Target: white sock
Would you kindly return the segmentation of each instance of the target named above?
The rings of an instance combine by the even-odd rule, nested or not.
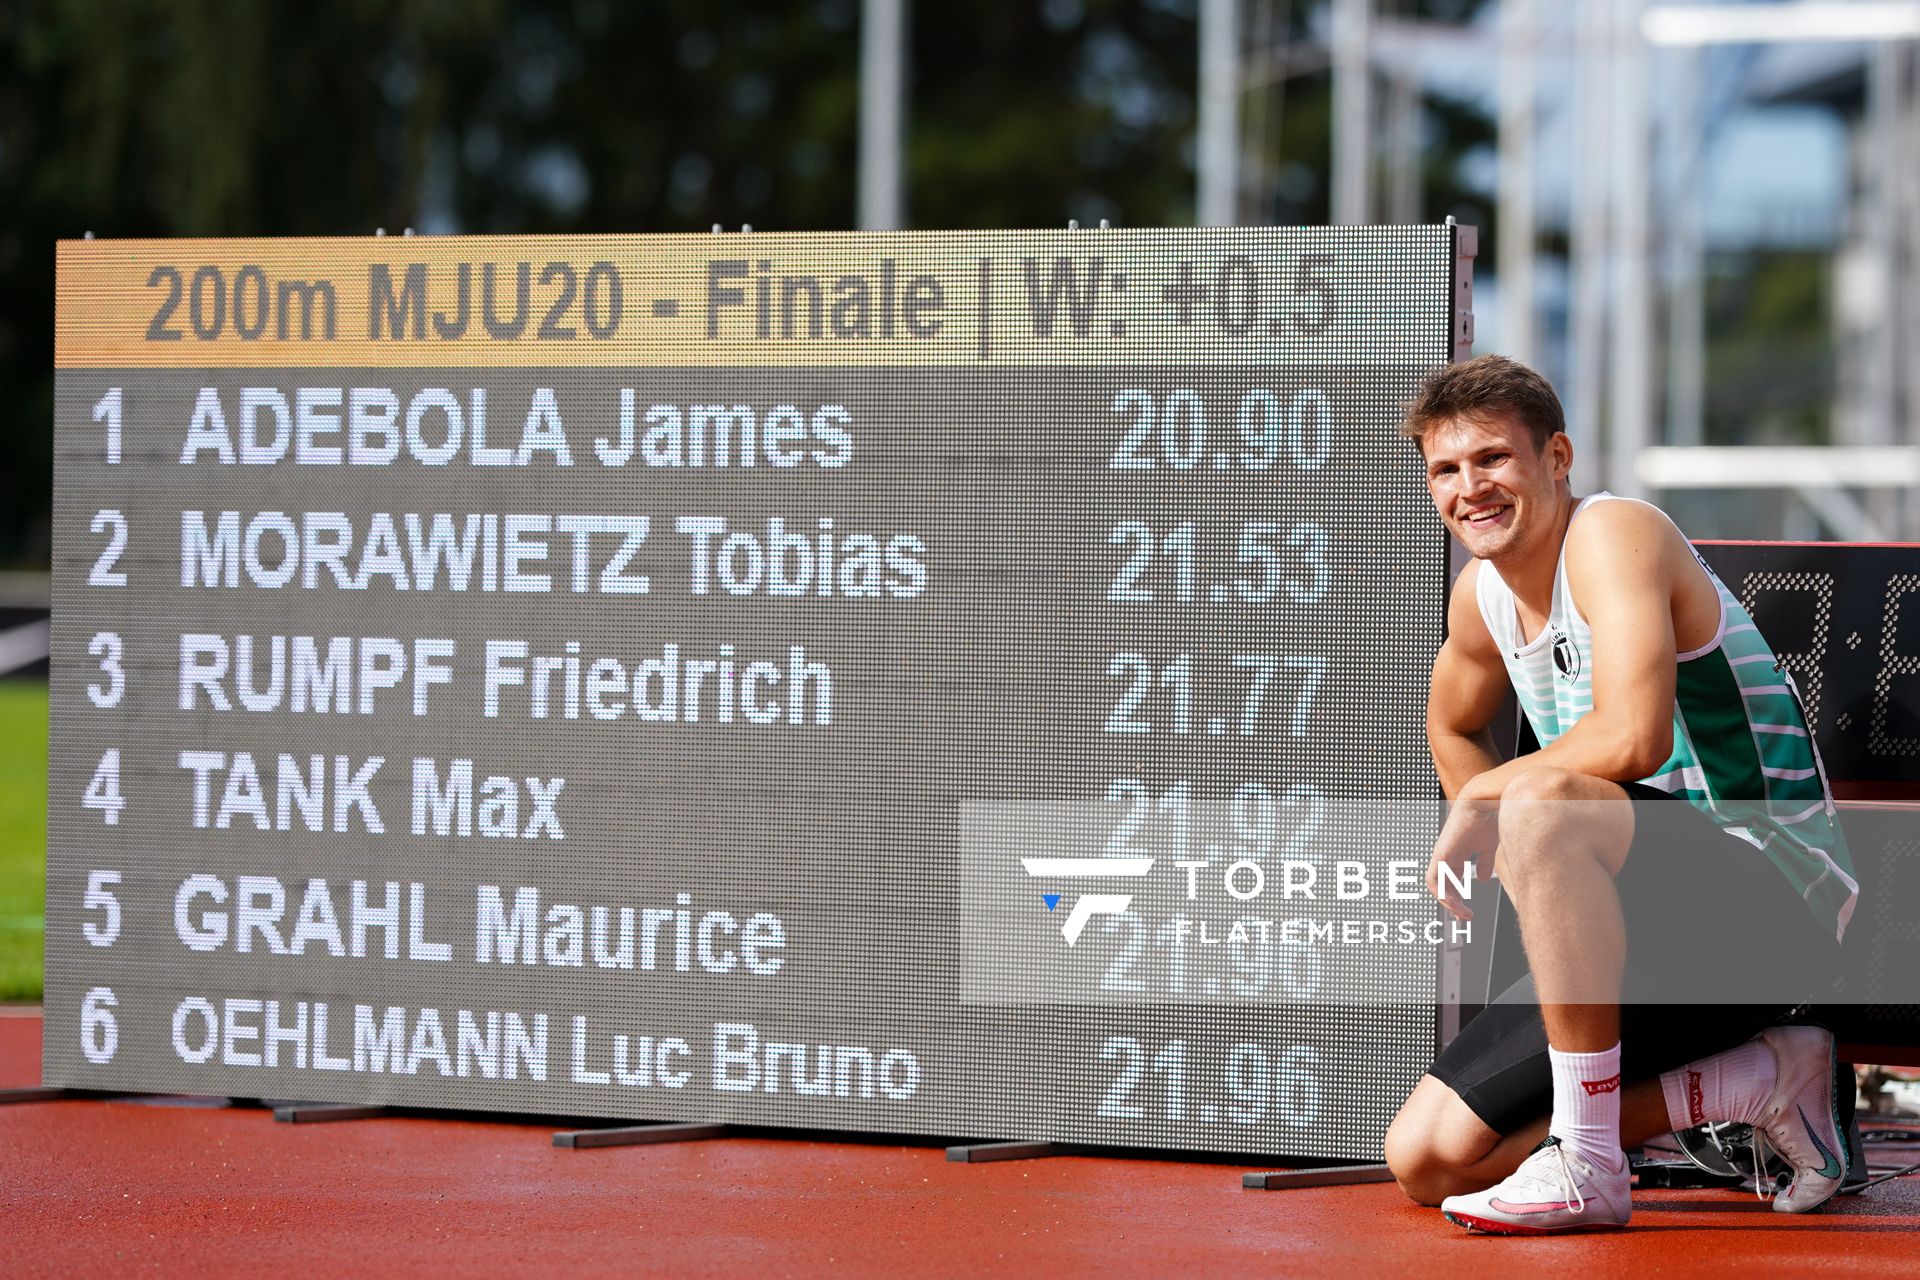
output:
[[[1662,1074],[1661,1081],[1671,1127],[1678,1132],[1708,1122],[1753,1123],[1758,1119],[1775,1084],[1778,1066],[1773,1051],[1757,1037],[1735,1048]]]
[[[1625,1160],[1620,1137],[1620,1047],[1618,1043],[1605,1052],[1569,1053],[1549,1048],[1553,1082],[1553,1108],[1548,1132],[1598,1168],[1611,1172],[1623,1169]]]

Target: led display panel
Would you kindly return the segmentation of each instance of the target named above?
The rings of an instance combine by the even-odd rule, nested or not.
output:
[[[1373,1156],[1390,1114],[1432,1057],[1443,942],[1424,892],[1400,892],[1431,846],[1437,788],[1422,736],[1426,677],[1442,636],[1447,554],[1399,408],[1468,331],[1465,229],[1451,227],[82,242],[60,244],[44,1077],[63,1086],[1308,1156]]]

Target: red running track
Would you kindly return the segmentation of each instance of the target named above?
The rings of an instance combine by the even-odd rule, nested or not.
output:
[[[1778,1216],[1752,1198],[1724,1192],[1659,1191],[1637,1195],[1634,1227],[1620,1234],[1538,1240],[1468,1237],[1386,1185],[1275,1192],[1242,1191],[1236,1167],[1083,1157],[966,1166],[947,1162],[941,1150],[751,1138],[590,1151],[553,1149],[549,1129],[494,1123],[396,1118],[298,1127],[275,1123],[267,1112],[89,1101],[0,1106],[0,1277],[153,1275],[228,1276],[602,1275],[747,1276],[1135,1276],[1417,1275],[1429,1280],[1570,1275],[1920,1276],[1920,1179],[1892,1182],[1804,1219]],[[40,1020],[34,1011],[0,1009],[0,1086],[38,1084]]]

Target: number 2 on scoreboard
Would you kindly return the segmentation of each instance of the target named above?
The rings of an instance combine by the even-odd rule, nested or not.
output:
[[[114,568],[128,541],[128,523],[123,513],[115,508],[97,511],[90,524],[90,533],[108,533],[110,539],[89,573],[86,585],[106,587],[125,586],[128,582],[126,571]]]

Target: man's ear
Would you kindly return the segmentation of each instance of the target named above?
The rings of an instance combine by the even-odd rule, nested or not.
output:
[[[1556,479],[1566,479],[1570,474],[1573,458],[1573,445],[1569,437],[1563,432],[1555,432],[1547,443],[1547,451]]]

